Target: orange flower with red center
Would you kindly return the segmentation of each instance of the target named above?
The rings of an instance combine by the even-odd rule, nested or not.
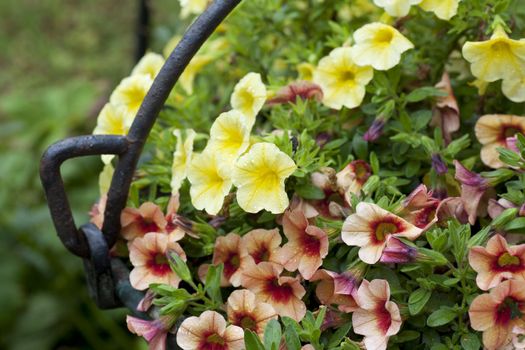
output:
[[[277,260],[289,271],[294,271],[298,270],[305,279],[309,280],[321,265],[328,252],[328,237],[325,231],[309,223],[304,213],[298,210],[284,212],[283,221],[283,229],[288,241],[281,249],[276,252]]]
[[[478,140],[483,146],[480,154],[482,162],[491,168],[499,168],[504,166],[504,164],[499,158],[499,153],[496,149],[500,147],[507,148],[507,138],[515,136],[518,133],[525,134],[525,117],[523,117],[512,115],[483,115],[477,122],[475,126],[475,133]]]
[[[470,307],[469,312],[471,327],[476,330],[483,332],[483,343],[486,349],[491,350],[499,349],[510,341],[514,327],[521,327],[525,326],[524,314],[525,310],[525,282],[520,280],[509,280],[501,283],[488,293],[477,296],[473,301]]]
[[[355,300],[357,292],[360,277],[351,271],[340,273],[333,272],[328,270],[321,269],[314,274],[312,281],[320,280],[316,288],[316,295],[317,297],[323,305],[338,305],[339,310],[349,313],[359,309]]]
[[[237,290],[232,292],[227,301],[227,309],[228,321],[232,324],[240,327],[244,329],[249,329],[257,333],[261,337],[263,336],[266,325],[270,320],[279,318],[274,309],[270,304],[256,301],[256,296],[250,290]]]
[[[488,241],[486,247],[476,246],[471,248],[469,254],[469,262],[472,267],[478,274],[476,278],[476,282],[479,288],[483,290],[487,290],[496,286],[506,279],[518,279],[525,280],[525,244],[517,245],[509,247],[504,237],[498,234]]]
[[[304,288],[300,283],[298,277],[280,276],[281,272],[283,271],[283,267],[267,262],[262,262],[256,265],[251,263],[243,272],[242,286],[248,289],[254,293],[259,301],[269,303],[280,316],[287,316],[299,321],[303,318],[306,312],[306,307],[304,303],[301,299],[306,293]]]
[[[383,209],[376,204],[361,202],[356,206],[356,213],[349,216],[345,221],[342,228],[342,240],[348,245],[361,247],[359,251],[359,258],[364,262],[371,264],[375,264],[380,258],[390,237],[403,237],[409,240],[414,240],[422,234],[422,230],[403,219]]]
[[[340,194],[344,196],[347,202],[350,203],[351,194],[358,194],[361,190],[363,186],[371,175],[372,171],[369,164],[362,160],[355,160],[350,163],[342,170],[336,174],[336,179],[337,187],[339,188]]]
[[[184,320],[178,329],[176,338],[178,346],[184,350],[244,350],[244,333],[241,327],[233,325],[227,326],[224,318],[218,313],[214,311],[205,311],[198,317],[192,316]]]
[[[370,282],[363,280],[357,292],[357,303],[359,307],[352,315],[352,319],[353,329],[356,334],[364,335],[364,343],[367,350],[386,350],[389,337],[398,333],[400,329],[402,322],[398,306],[394,302],[390,301],[390,289],[387,281],[375,279]]]
[[[141,237],[150,232],[165,232],[167,223],[163,213],[159,207],[153,203],[147,202],[142,204],[139,208],[125,208],[121,214],[121,227],[122,225],[121,234],[127,240],[132,240],[137,237]]]
[[[138,237],[128,244],[129,248],[129,257],[131,262],[134,267],[130,274],[130,280],[131,284],[135,289],[142,290],[147,289],[151,283],[159,283],[171,285],[177,287],[181,279],[170,268],[167,257],[168,250],[171,250],[178,254],[183,260],[186,260],[186,256],[179,244],[170,240],[168,235],[162,233],[150,232],[142,237]]]
[[[221,282],[221,286],[227,286],[232,285],[236,287],[241,284],[242,270],[247,261],[246,259],[248,254],[245,248],[241,238],[237,233],[229,233],[228,235],[216,238],[212,262],[215,265],[222,263],[224,267]]]
[[[279,233],[278,229],[267,230],[263,229],[253,229],[242,237],[243,243],[248,255],[248,260],[250,260],[257,264],[261,262],[276,262],[276,251],[280,246],[282,239]]]

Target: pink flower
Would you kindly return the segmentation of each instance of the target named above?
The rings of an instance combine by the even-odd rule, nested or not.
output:
[[[305,279],[310,279],[318,268],[322,265],[323,259],[328,253],[328,237],[325,231],[317,227],[310,224],[302,211],[298,210],[285,212],[283,219],[283,229],[288,241],[276,254],[276,259],[289,271],[294,271],[298,270]]]
[[[432,126],[440,128],[447,145],[451,142],[452,138],[451,134],[454,132],[459,130],[460,125],[459,108],[451,86],[450,78],[447,72],[444,72],[441,81],[435,86],[448,94],[442,97],[438,97],[432,120],[430,124]]]
[[[296,81],[283,88],[276,93],[274,97],[268,100],[266,104],[270,105],[292,103],[296,103],[297,98],[304,100],[310,99],[314,99],[317,101],[322,101],[323,93],[320,86],[314,83],[307,81]]]
[[[426,230],[432,226],[438,219],[437,213],[440,201],[432,196],[432,191],[429,191],[425,185],[421,184],[415,189],[411,193],[402,203],[403,208],[401,214],[404,219],[419,228]]]
[[[359,282],[361,279],[361,274],[351,270],[342,273],[338,273],[327,270],[321,269],[314,274],[312,281],[320,281],[316,288],[316,295],[322,304],[327,306],[334,305],[338,305],[339,310],[349,313],[354,311],[358,308],[355,299],[357,292]]]
[[[469,311],[469,315],[471,326],[475,330],[483,332],[483,343],[487,350],[495,350],[500,349],[505,345],[510,342],[512,336],[511,332],[516,326],[523,327],[525,323],[523,315],[525,311],[525,281],[509,280],[501,283],[494,288],[488,293],[477,296],[472,302]]]
[[[150,232],[142,237],[138,237],[128,244],[130,253],[129,256],[131,262],[134,267],[130,274],[130,280],[131,284],[135,289],[142,290],[147,289],[151,283],[159,283],[168,284],[177,287],[181,279],[171,269],[166,255],[169,249],[175,252],[184,260],[186,260],[186,255],[178,243],[170,241],[168,235],[162,233]]]
[[[387,243],[382,255],[381,254],[380,262],[389,264],[394,263],[409,263],[415,261],[418,254],[417,249],[408,245],[404,243],[400,240],[394,237],[390,237],[387,241]]]
[[[250,260],[254,263],[257,264],[261,262],[272,262],[277,263],[276,253],[281,243],[282,239],[278,229],[267,230],[263,229],[253,229],[242,237],[243,244],[248,255],[246,260]]]
[[[469,252],[469,262],[472,267],[478,274],[476,280],[478,287],[484,291],[497,286],[505,279],[516,279],[525,280],[525,244],[518,245],[509,247],[505,239],[498,234],[488,240],[486,248],[479,246],[472,247]]]
[[[367,142],[373,142],[377,140],[382,135],[384,126],[385,126],[385,120],[382,118],[376,118],[370,127],[363,136],[363,139]]]
[[[173,326],[175,319],[169,316],[164,316],[158,319],[150,320],[144,320],[127,315],[126,320],[127,326],[130,332],[143,337],[148,343],[148,350],[166,350],[166,338],[169,331]]]
[[[244,331],[240,327],[233,325],[227,326],[224,318],[218,313],[214,311],[205,311],[198,317],[193,316],[184,320],[180,326],[177,333],[177,345],[184,350],[244,350]]]
[[[356,213],[351,215],[345,220],[342,230],[342,239],[347,245],[362,247],[359,251],[359,256],[362,261],[370,264],[374,264],[379,261],[390,237],[404,237],[410,240],[414,240],[420,236],[422,230],[413,225],[401,218],[381,208],[376,204],[361,202],[356,206]]]
[[[98,202],[93,205],[89,213],[90,218],[90,222],[94,224],[100,229],[101,229],[103,225],[105,208],[107,200],[107,195],[103,195],[99,200]]]
[[[398,333],[400,329],[402,322],[398,306],[394,302],[390,301],[390,289],[387,281],[377,279],[370,282],[363,280],[357,292],[357,301],[359,309],[354,312],[352,316],[353,331],[357,334],[364,335],[364,343],[367,350],[386,350],[389,337]]]
[[[336,180],[340,193],[345,199],[350,204],[350,193],[359,194],[363,186],[371,175],[372,171],[369,164],[362,160],[355,160],[350,163],[342,170],[336,174]]]
[[[469,223],[472,225],[476,222],[477,217],[481,200],[490,186],[487,180],[480,175],[468,170],[458,161],[454,160],[456,171],[455,177],[461,184],[461,198],[463,202],[466,213],[467,211]]]
[[[268,262],[262,262],[256,265],[251,263],[243,272],[242,286],[253,292],[257,297],[260,302],[265,302],[271,305],[280,316],[287,316],[292,318],[299,322],[304,316],[306,312],[306,307],[302,299],[306,292],[304,288],[300,283],[298,277],[280,276],[284,268]]]
[[[274,309],[270,304],[262,302],[257,302],[255,294],[248,290],[236,290],[231,293],[227,301],[227,309],[228,321],[232,324],[240,327],[244,329],[250,329],[262,337],[267,324],[270,320],[279,318]]]
[[[153,203],[147,202],[141,205],[138,209],[129,207],[124,209],[121,214],[121,227],[122,225],[121,233],[124,238],[129,241],[137,237],[141,237],[150,232],[166,232],[166,227],[167,223],[163,213],[159,207]]]

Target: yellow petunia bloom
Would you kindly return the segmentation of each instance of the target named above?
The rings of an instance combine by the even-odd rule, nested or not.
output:
[[[502,89],[503,93],[507,98],[516,103],[525,102],[525,75],[513,77],[502,80]]]
[[[131,75],[149,75],[151,79],[154,79],[162,67],[165,61],[162,55],[153,52],[149,52],[144,55],[136,65],[133,69]]]
[[[443,20],[449,20],[457,14],[458,7],[461,0],[423,0],[419,5],[423,10],[428,11],[434,12],[437,17]]]
[[[387,13],[391,16],[396,17],[402,17],[407,16],[410,11],[411,6],[419,4],[423,0],[373,0],[374,4],[384,9],[386,13]]]
[[[247,212],[252,213],[256,213],[263,209],[275,214],[283,213],[289,204],[289,200],[285,190],[285,179],[289,177],[296,169],[296,165],[292,159],[275,145],[271,143],[257,143],[250,148],[250,150],[239,158],[233,170],[232,179],[234,184],[237,188],[237,200],[240,207]]]
[[[153,81],[149,75],[141,74],[143,75],[134,75],[123,79],[110,96],[110,103],[116,105],[125,107],[127,113],[135,115],[143,101]]]
[[[388,70],[399,64],[402,54],[408,50],[413,48],[414,46],[408,39],[392,26],[376,22],[363,26],[354,33],[355,44],[352,48],[352,54],[354,62],[358,65],[363,66],[371,66],[377,70]]]
[[[250,129],[254,125],[256,116],[263,106],[267,97],[267,92],[266,87],[263,83],[260,74],[251,72],[244,76],[236,85],[232,94],[230,101],[232,108],[241,112],[247,118],[247,124]]]
[[[117,106],[110,103],[107,103],[100,112],[97,119],[97,124],[93,132],[96,135],[127,135],[130,127],[134,119],[135,115],[131,113],[123,106]],[[115,155],[102,155],[102,161],[106,164],[110,163],[114,156]]]
[[[320,86],[323,92],[323,103],[329,107],[335,109],[341,109],[343,105],[348,108],[355,108],[361,104],[366,93],[365,86],[370,82],[373,77],[373,69],[369,66],[360,67],[355,64],[352,59],[352,48],[343,47],[332,50],[329,55],[321,59],[314,73],[314,82]]]
[[[209,0],[179,0],[179,1],[181,8],[181,18],[185,18],[191,15],[198,15],[202,13],[206,8],[208,4]]]
[[[231,110],[231,111],[223,113],[216,119],[211,128],[210,133],[210,138],[208,143],[206,149],[216,154],[220,160],[232,165],[242,153],[244,153],[249,146],[250,130],[247,125],[245,116],[237,110]]]
[[[183,136],[183,131],[179,129],[173,130],[173,133],[177,139],[176,149],[173,155],[171,186],[172,194],[174,195],[178,193],[183,181],[187,176],[187,172],[191,161],[193,149],[193,144],[196,134],[193,129],[186,129]]]
[[[311,81],[313,80],[313,75],[315,70],[315,66],[309,63],[305,62],[304,62],[297,65],[298,77],[300,80]]]
[[[190,164],[187,174],[188,179],[191,183],[190,194],[192,203],[194,207],[200,210],[205,210],[208,214],[215,215],[220,211],[223,205],[225,196],[229,193],[232,183],[230,178],[231,168],[227,164],[221,163],[214,153],[208,151],[194,156]]]
[[[521,76],[525,75],[525,39],[515,40],[509,38],[505,31],[501,26],[497,26],[493,34],[489,40],[480,42],[466,42],[463,47],[462,52],[465,59],[471,63],[471,70],[473,75],[479,79],[488,82],[492,82],[502,79],[509,79],[517,76]]]

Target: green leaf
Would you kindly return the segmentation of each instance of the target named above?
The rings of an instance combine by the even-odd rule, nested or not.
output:
[[[518,217],[520,218],[516,218],[509,222],[504,228],[505,231],[521,231],[525,229],[525,217]]]
[[[327,308],[326,306],[322,306],[321,308],[320,306],[319,312],[316,319],[314,324],[315,328],[320,329],[323,323],[325,315],[326,315]]]
[[[323,190],[311,184],[301,184],[303,185],[296,186],[295,189],[296,193],[301,197],[305,199],[316,200],[320,200],[325,198],[325,194]]]
[[[301,348],[301,342],[299,336],[295,327],[291,326],[286,328],[284,333],[284,337],[287,347],[288,350],[300,350]]]
[[[352,327],[352,323],[348,322],[341,326],[333,333],[329,339],[328,345],[328,349],[334,348],[340,345],[344,338],[348,333]]]
[[[264,346],[266,350],[278,350],[281,339],[282,332],[281,327],[278,321],[273,318],[266,326],[264,334]]]
[[[408,302],[409,311],[411,315],[416,315],[421,312],[424,307],[430,298],[432,294],[432,292],[426,289],[420,288],[410,294]]]
[[[410,103],[419,102],[431,97],[436,97],[440,96],[442,97],[447,96],[447,93],[442,91],[442,90],[432,87],[423,87],[415,90],[414,90],[405,97],[405,100]]]
[[[169,251],[167,253],[168,261],[171,268],[182,280],[193,285],[193,281],[190,270],[186,264],[175,251]]]
[[[220,285],[221,279],[223,272],[223,268],[224,268],[222,263],[216,265],[209,265],[208,271],[206,275],[205,284],[205,290],[208,295],[212,300],[218,304],[222,304],[222,297]]]
[[[454,310],[449,307],[441,307],[441,308],[435,311],[428,317],[427,321],[427,325],[430,327],[438,327],[449,323],[456,318],[457,314]]]
[[[261,342],[257,334],[252,331],[248,329],[244,331],[244,341],[246,349],[247,350],[266,350],[264,346]]]
[[[405,330],[395,336],[395,343],[400,343],[412,341],[418,339],[420,335],[420,333],[416,331],[412,330]]]
[[[481,346],[480,340],[479,339],[477,335],[473,333],[469,333],[462,336],[460,342],[463,349],[468,350],[478,350]]]

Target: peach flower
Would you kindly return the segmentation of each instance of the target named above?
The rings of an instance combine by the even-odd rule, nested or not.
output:
[[[357,292],[357,303],[359,307],[352,315],[352,319],[353,329],[356,334],[364,335],[364,343],[367,350],[386,350],[389,337],[398,333],[400,329],[402,322],[398,306],[394,302],[390,301],[390,288],[388,282],[384,280],[377,279],[370,282],[364,279]]]
[[[267,230],[263,229],[254,229],[244,235],[242,238],[243,243],[248,255],[247,259],[257,264],[261,262],[273,262],[277,263],[276,256],[276,251],[280,246],[282,239],[278,229]]]
[[[293,103],[295,104],[297,99],[305,100],[312,99],[317,101],[321,101],[323,97],[323,93],[320,86],[312,82],[299,80],[291,83],[278,91],[277,91],[275,95],[266,102],[267,105],[270,105]]]
[[[168,250],[172,250],[178,254],[183,260],[186,260],[186,256],[179,244],[170,240],[168,235],[162,233],[150,232],[141,237],[136,238],[128,244],[130,261],[134,267],[130,274],[130,280],[131,284],[135,289],[144,290],[148,288],[151,283],[159,283],[168,284],[177,287],[181,279],[170,268],[166,254]]]
[[[165,316],[152,320],[145,320],[134,317],[128,315],[126,318],[127,327],[130,332],[143,337],[148,343],[148,350],[166,350],[166,340],[168,332],[172,328],[175,321],[173,317],[169,316]]]
[[[129,241],[137,237],[141,237],[150,232],[165,232],[167,222],[160,208],[152,202],[147,202],[142,204],[139,208],[125,208],[121,214],[121,227],[122,225],[121,233],[124,238]]]
[[[463,203],[464,209],[468,215],[468,220],[471,225],[475,224],[478,214],[484,211],[483,209],[486,205],[486,200],[487,192],[490,187],[488,180],[484,178],[479,174],[473,172],[464,167],[459,161],[454,160],[454,163],[456,170],[455,178],[461,183],[461,199]]]
[[[322,265],[323,259],[328,253],[328,237],[325,231],[309,223],[304,213],[298,210],[284,212],[283,221],[283,229],[288,241],[281,249],[276,252],[277,260],[289,271],[294,271],[298,270],[305,279],[310,279],[318,268]]]
[[[218,313],[214,311],[205,311],[198,317],[193,316],[184,320],[177,331],[177,345],[184,350],[244,350],[244,333],[241,327],[233,325],[227,326],[224,318]]]
[[[498,234],[487,241],[486,248],[479,246],[471,247],[469,254],[469,262],[472,267],[478,274],[476,278],[476,283],[480,289],[485,290],[495,287],[504,280],[509,279],[516,279],[525,280],[525,244],[517,245],[509,247],[504,237]]]
[[[447,94],[447,95],[438,97],[436,103],[433,113],[433,116],[430,125],[441,129],[446,144],[450,143],[452,139],[452,133],[458,131],[460,126],[460,112],[451,84],[449,74],[445,71],[440,82],[435,86]]]
[[[287,316],[299,321],[303,318],[306,312],[306,307],[302,299],[306,292],[304,288],[300,283],[298,277],[280,276],[284,268],[268,262],[262,262],[256,265],[251,263],[243,272],[242,286],[253,292],[257,297],[260,302],[265,302],[270,304],[280,316]]]
[[[403,237],[410,240],[414,240],[420,236],[422,230],[403,219],[383,209],[376,204],[361,202],[356,206],[356,213],[349,216],[345,221],[342,228],[342,240],[348,245],[361,247],[359,251],[359,257],[364,263],[373,264],[379,261],[390,237]]]
[[[346,166],[341,171],[336,174],[336,182],[339,189],[341,195],[344,196],[347,203],[350,203],[350,193],[357,194],[360,192],[363,186],[371,175],[372,171],[369,164],[362,160],[355,160],[350,163]]]
[[[409,196],[403,201],[402,206],[401,216],[406,220],[417,227],[426,230],[432,226],[438,220],[437,211],[441,200],[432,197],[433,192],[428,190],[424,184],[420,184],[417,188],[413,190]]]
[[[478,296],[473,301],[469,310],[469,315],[471,326],[475,330],[483,332],[483,343],[486,349],[491,350],[501,349],[505,345],[511,341],[512,331],[516,326],[523,328],[525,324],[523,313],[525,313],[525,282],[520,280],[509,280],[501,283],[489,292]]]
[[[359,282],[361,278],[360,276],[352,271],[347,271],[342,273],[338,273],[323,269],[319,269],[313,276],[312,281],[320,281],[316,288],[316,295],[317,297],[323,305],[338,305],[338,309],[347,313],[355,311],[358,308],[355,299]]]
[[[240,327],[244,329],[250,329],[262,337],[267,324],[270,320],[279,318],[273,307],[267,303],[257,301],[255,294],[248,290],[237,290],[231,293],[227,301],[227,309],[228,321],[232,324]]]

